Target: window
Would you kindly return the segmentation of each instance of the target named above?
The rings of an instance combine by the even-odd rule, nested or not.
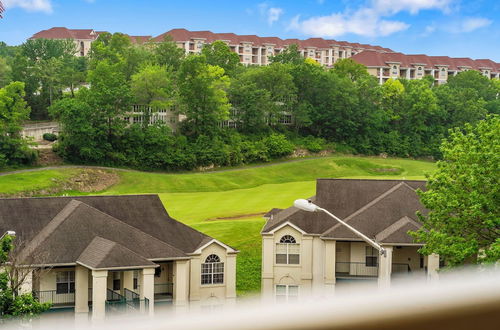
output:
[[[276,264],[300,264],[300,244],[297,244],[295,238],[290,235],[285,235],[280,239],[280,243],[277,243],[276,248]]]
[[[120,272],[113,272],[113,290],[120,290],[121,286]]]
[[[220,262],[220,258],[215,254],[211,254],[206,258],[205,263],[202,263],[201,276],[201,285],[214,284],[222,284],[224,281],[224,263]]]
[[[366,253],[365,266],[368,267],[377,267],[378,265],[378,251],[374,248],[370,246],[366,246]]]
[[[61,271],[56,273],[56,294],[61,294],[74,293],[75,291],[75,272],[73,271]]]
[[[155,272],[154,276],[157,277],[161,277],[161,270],[162,272],[161,265],[160,267],[156,267],[155,270]]]
[[[275,292],[276,301],[279,302],[285,302],[296,301],[298,297],[299,291],[299,286],[295,285],[276,285]]]

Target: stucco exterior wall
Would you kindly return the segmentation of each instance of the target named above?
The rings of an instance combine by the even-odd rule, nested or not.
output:
[[[193,256],[190,262],[190,300],[193,301],[209,302],[211,304],[223,303],[226,298],[236,298],[236,255],[228,253],[226,249],[217,243],[213,243],[204,248],[199,256]],[[212,254],[217,255],[224,264],[224,282],[221,284],[201,284],[201,264],[205,262],[206,258]]]

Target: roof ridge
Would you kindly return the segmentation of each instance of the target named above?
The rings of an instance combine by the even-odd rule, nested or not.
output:
[[[390,235],[404,226],[405,224],[410,223],[410,218],[407,216],[403,216],[403,217],[399,219],[399,220],[388,226],[381,231],[375,235],[376,241],[381,241],[388,237]]]
[[[77,258],[76,261],[78,262],[81,258],[83,254],[87,252],[87,250],[91,245],[95,244],[96,239],[100,239],[111,242],[112,244],[112,246],[107,250],[105,254],[101,254],[100,256],[99,263],[107,257],[114,246],[115,244],[119,244],[114,241],[112,241],[108,239],[106,239],[98,235],[96,235],[89,243]]]
[[[126,226],[131,228],[133,230],[149,237],[176,250],[183,254],[185,254],[185,252],[173,246],[168,243],[161,240],[133,226],[102,211],[92,206],[82,202],[82,204],[114,220]]]
[[[363,212],[367,209],[376,204],[383,199],[398,189],[403,186],[404,181],[401,181],[377,197],[360,208],[344,219],[342,221],[347,222],[354,217],[359,214]],[[342,225],[341,223],[337,223],[331,227],[321,234],[321,236],[327,235],[330,232]]]
[[[38,246],[49,238],[57,227],[61,224],[80,207],[85,203],[73,199],[60,210],[38,233],[20,253],[18,258],[22,261],[32,253]]]
[[[90,247],[98,242],[95,241],[100,240],[111,243],[105,254],[100,254],[95,267],[91,265],[86,265],[94,268],[107,268],[98,266],[116,249],[120,249],[125,250],[125,252],[150,262],[147,258],[137,253],[123,245],[119,243],[109,239],[104,238],[98,235],[96,235],[78,257],[76,261],[84,265],[84,261],[80,260],[89,247]]]

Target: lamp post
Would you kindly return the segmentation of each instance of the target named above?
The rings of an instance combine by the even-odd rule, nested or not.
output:
[[[380,255],[386,257],[386,250],[376,242],[371,239],[339,218],[327,210],[316,205],[310,201],[303,199],[299,199],[294,202],[294,206],[302,210],[310,212],[318,212],[320,211],[325,213],[336,220],[356,234],[357,236],[361,237],[364,241],[372,246],[379,251]]]

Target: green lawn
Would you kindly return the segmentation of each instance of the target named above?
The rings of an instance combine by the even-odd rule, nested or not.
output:
[[[103,194],[123,194],[158,193],[171,216],[240,250],[237,266],[237,289],[239,294],[250,294],[260,289],[261,242],[260,231],[264,223],[261,214],[274,207],[284,208],[289,207],[296,198],[306,198],[315,194],[315,178],[392,178],[423,179],[426,172],[432,172],[435,168],[435,163],[402,159],[335,156],[316,159],[306,159],[298,161],[274,164],[270,166],[241,168],[227,171],[200,173],[167,174],[132,171],[119,171],[121,182],[100,193]],[[77,173],[76,169],[59,169],[0,176],[0,194],[42,189],[54,185],[54,179],[66,178]],[[222,217],[237,217],[233,219],[215,220]],[[77,192],[67,192],[71,194],[80,194]]]
[[[140,192],[145,193],[178,192],[223,191],[234,189],[251,188],[265,184],[304,181],[312,181],[317,178],[332,177],[340,178],[347,177],[376,177],[380,178],[403,177],[410,179],[415,178],[423,178],[424,173],[434,169],[434,164],[430,162],[416,161],[404,159],[386,159],[366,157],[355,157],[335,156],[316,159],[306,159],[293,162],[280,163],[269,166],[243,168],[234,170],[215,172],[179,174],[170,174],[135,172],[120,172],[122,182],[112,187],[106,192],[117,194],[127,194]]]
[[[58,183],[78,174],[81,171],[77,169],[57,169],[55,170],[47,170],[28,172],[17,174],[13,174],[2,176],[0,176],[0,194],[13,194],[26,191],[32,191],[51,188],[57,185]]]

